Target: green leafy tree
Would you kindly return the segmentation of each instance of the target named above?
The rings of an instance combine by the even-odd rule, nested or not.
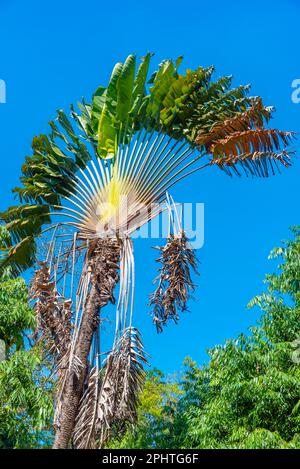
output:
[[[31,349],[28,335],[35,326],[35,315],[28,303],[28,293],[25,281],[21,277],[12,279],[8,267],[0,278],[0,342],[1,348],[0,377],[0,448],[35,448],[48,445],[51,439],[50,423],[52,415],[51,385],[48,381],[43,364],[41,351],[36,347]],[[1,227],[0,236],[0,244],[7,234]]]

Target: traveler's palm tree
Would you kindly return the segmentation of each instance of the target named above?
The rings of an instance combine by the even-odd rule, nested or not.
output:
[[[164,61],[151,77],[147,78],[151,54],[146,54],[136,72],[136,58],[132,55],[114,68],[107,88],[98,88],[90,104],[80,103],[77,110],[71,107],[70,118],[60,111],[55,122],[50,122],[51,134],[33,138],[33,156],[27,157],[22,169],[22,187],[14,189],[21,203],[1,214],[12,238],[1,255],[1,268],[10,265],[15,275],[36,264],[31,290],[39,325],[36,335],[37,340],[43,340],[55,360],[58,379],[55,419],[55,448],[67,448],[70,444],[79,449],[104,444],[113,428],[120,432],[127,421],[135,421],[137,397],[143,381],[143,364],[146,360],[138,330],[133,325],[134,264],[132,234],[164,210],[170,215],[170,230],[166,245],[161,251],[158,285],[150,300],[155,324],[160,332],[169,319],[177,321],[179,312],[185,309],[192,286],[191,271],[196,269],[195,255],[181,226],[176,206],[167,192],[173,185],[193,172],[216,167],[229,174],[258,176],[265,177],[290,163],[291,152],[286,150],[293,133],[266,128],[272,109],[264,106],[260,98],[248,96],[249,86],[231,87],[231,77],[224,77],[212,82],[213,67],[201,68],[181,74],[177,71],[182,59]],[[103,318],[99,311],[110,302],[114,303],[114,287],[120,283],[116,311],[115,338],[110,352],[103,356],[100,350],[100,326]]]

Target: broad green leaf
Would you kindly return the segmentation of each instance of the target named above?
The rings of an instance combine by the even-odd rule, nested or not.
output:
[[[101,114],[98,127],[98,151],[100,156],[104,158],[112,158],[115,154],[116,148],[117,130],[115,126],[115,120],[117,100],[117,82],[121,75],[123,68],[123,63],[117,63],[114,68],[112,73],[105,97],[105,102]]]
[[[97,133],[98,125],[104,105],[105,105],[105,100],[106,88],[101,86],[100,86],[93,95],[92,102],[91,119],[92,127],[95,133]]]
[[[135,71],[136,59],[134,55],[130,55],[126,60],[123,66],[122,72],[118,80],[117,85],[117,99],[116,114],[116,118],[121,124],[125,124],[128,118],[128,114],[131,108],[134,82]]]
[[[134,117],[139,110],[140,105],[145,93],[145,87],[147,79],[149,67],[150,62],[152,54],[148,52],[145,57],[142,58],[142,62],[139,67],[137,73],[135,80],[134,85],[132,96],[132,100],[133,104],[132,108],[130,112]]]
[[[162,105],[163,100],[168,92],[172,83],[175,79],[175,66],[171,60],[166,60],[161,64],[159,69],[155,77],[153,86],[150,90],[151,95],[149,101],[147,108],[147,114],[152,118],[158,118]]]

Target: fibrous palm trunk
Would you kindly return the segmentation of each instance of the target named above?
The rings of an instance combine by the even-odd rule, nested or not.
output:
[[[93,336],[99,325],[100,319],[99,311],[110,302],[114,303],[113,291],[115,286],[119,279],[118,265],[120,254],[120,243],[115,239],[104,239],[94,241],[89,248],[87,255],[87,265],[90,278],[90,285],[88,294],[84,305],[83,312],[78,334],[75,345],[74,355],[76,356],[76,361],[81,365],[74,371],[71,366],[64,384],[61,400],[61,408],[53,448],[58,449],[65,449],[69,446],[74,428],[80,400],[83,393],[85,379],[88,371],[88,358],[91,347]]]

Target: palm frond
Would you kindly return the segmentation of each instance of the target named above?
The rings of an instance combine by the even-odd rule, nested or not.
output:
[[[286,150],[286,148],[281,148],[287,146],[293,137],[293,133],[289,132],[282,132],[275,129],[263,129],[251,129],[239,132],[235,131],[223,138],[216,140],[210,144],[209,150],[212,155],[211,165],[216,165],[230,175],[242,175],[241,169],[246,176],[250,175],[260,177],[268,177],[270,173],[274,175],[276,172],[280,172],[280,166],[287,167],[291,165],[291,158],[294,152]]]
[[[10,272],[12,276],[17,277],[24,271],[31,267],[35,260],[36,244],[33,236],[27,236],[13,246],[10,245],[6,248],[0,248],[0,269],[2,273],[6,268],[10,268]]]
[[[227,156],[228,155],[235,155],[256,152],[272,152],[274,149],[279,150],[282,145],[288,146],[293,136],[293,132],[283,132],[276,129],[251,129],[240,132],[235,132],[215,142],[210,148],[210,152],[214,158]]]
[[[147,361],[141,340],[139,331],[133,327],[129,327],[124,332],[107,358],[103,373],[98,403],[98,410],[96,424],[96,437],[99,441],[100,447],[104,445],[108,438],[113,427],[121,423],[121,427],[118,428],[124,428],[124,423],[129,422],[134,422],[137,416],[136,411],[137,409],[138,397],[143,385],[145,374],[143,368]]]
[[[39,269],[35,271],[34,277],[31,283],[30,294],[31,299],[34,303],[34,309],[37,321],[37,327],[35,333],[36,339],[42,340],[50,353],[54,356],[57,363],[68,353],[70,347],[72,334],[72,299],[67,300],[59,295],[57,291],[55,282],[51,278],[49,268],[45,262],[38,262]]]
[[[35,259],[36,246],[35,239],[41,232],[42,224],[49,222],[48,206],[44,205],[31,204],[31,205],[9,207],[6,211],[0,214],[0,219],[6,223],[5,226],[9,234],[9,237],[6,243],[6,247],[1,250],[0,263],[0,269],[3,269],[10,264],[12,275],[16,276],[32,265]]]
[[[237,155],[230,155],[226,157],[218,157],[211,160],[210,165],[216,165],[230,176],[235,175],[240,176],[244,174],[247,176],[268,177],[270,173],[274,175],[278,172],[280,172],[280,165],[284,167],[289,167],[291,164],[291,160],[292,152],[283,151],[281,152],[262,152],[244,153]]]
[[[241,112],[237,112],[231,117],[222,121],[217,121],[207,133],[201,129],[196,139],[196,143],[199,145],[204,145],[207,151],[209,152],[212,145],[217,141],[224,138],[229,135],[233,134],[235,132],[240,132],[256,128],[263,128],[265,123],[267,123],[271,116],[272,108],[263,106],[261,98],[256,98],[248,109]]]

